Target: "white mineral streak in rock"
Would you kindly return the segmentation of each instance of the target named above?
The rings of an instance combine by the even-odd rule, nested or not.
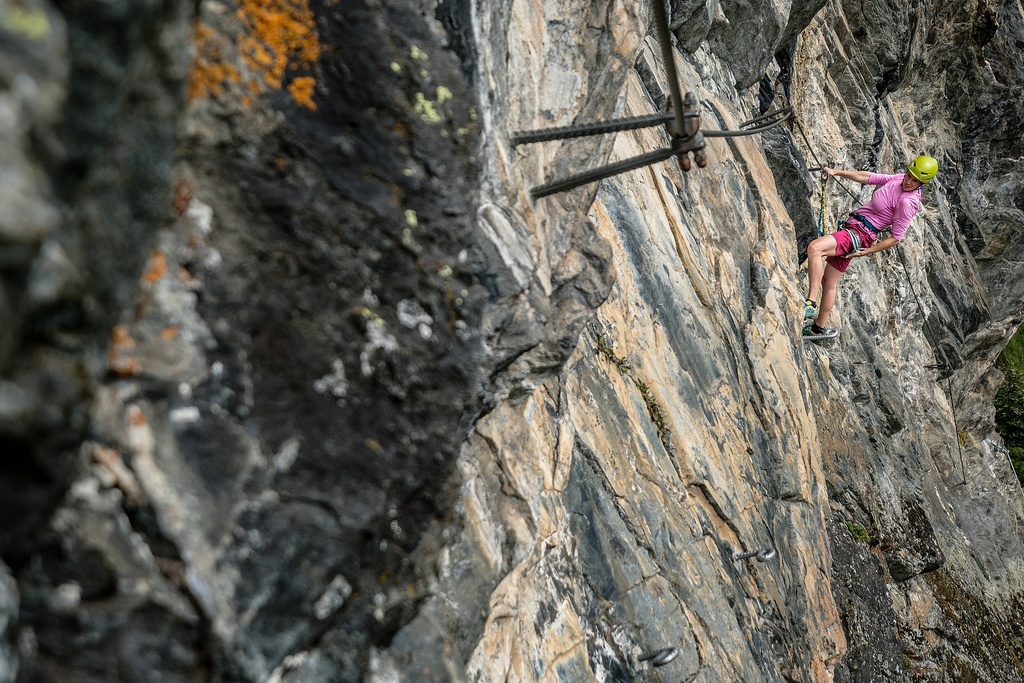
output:
[[[339,575],[334,578],[314,605],[314,614],[318,620],[322,621],[328,618],[341,607],[352,592],[352,586],[343,575]]]
[[[364,377],[372,376],[375,368],[372,362],[377,352],[391,353],[398,349],[398,343],[394,336],[387,332],[382,320],[374,319],[368,323],[366,332],[367,340],[360,354],[361,371]]]
[[[432,335],[431,325],[433,320],[429,314],[425,312],[417,301],[411,299],[407,299],[399,302],[396,308],[397,316],[401,324],[410,329],[417,329],[423,339],[429,339]]]
[[[82,590],[80,585],[74,581],[70,581],[54,588],[51,599],[55,609],[59,612],[71,612],[80,605],[82,596]]]
[[[223,258],[217,249],[211,247],[204,250],[203,255],[203,265],[210,270],[218,270],[223,261]]]
[[[57,302],[61,296],[68,293],[71,287],[78,283],[81,279],[81,275],[78,269],[66,253],[63,247],[54,240],[45,241],[40,250],[39,256],[33,264],[29,284],[28,297],[37,305],[51,305]]]
[[[530,246],[515,229],[512,223],[500,208],[492,204],[482,204],[478,211],[478,223],[483,232],[491,241],[500,254],[505,265],[510,268],[516,280],[522,289],[526,289],[531,279],[530,274],[535,270],[535,266]]]
[[[370,288],[365,288],[362,294],[361,301],[364,305],[372,309],[380,306],[380,302],[377,296],[372,291]]]
[[[367,678],[367,683],[402,683],[406,680],[398,666],[386,651],[380,650],[374,647],[370,649],[369,666],[369,674]]]
[[[310,657],[308,652],[301,652],[284,657],[282,662],[263,683],[284,683],[289,680],[293,680],[287,675],[291,672],[300,669],[308,662]]]
[[[280,472],[287,472],[297,459],[300,449],[301,441],[297,438],[293,437],[286,440],[281,446],[279,450],[273,459],[273,465],[276,470]]]
[[[214,213],[212,207],[193,197],[190,201],[184,218],[188,226],[197,231],[203,236],[207,236],[211,234],[213,229],[213,217]]]
[[[314,382],[314,388],[318,393],[323,394],[329,393],[339,399],[347,396],[349,383],[346,376],[344,364],[341,359],[334,359],[331,364],[331,372],[325,375]]]
[[[157,442],[148,419],[142,409],[135,404],[127,408],[125,438],[127,446],[133,453],[131,465],[146,496],[153,504],[161,531],[175,540],[186,567],[185,578],[190,591],[204,611],[218,637],[229,640],[237,624],[228,602],[230,596],[222,589],[216,564],[218,555],[205,537],[193,515],[201,514],[204,507],[196,497],[197,493],[186,486],[179,488],[169,475],[165,463],[169,453],[157,454]],[[174,439],[165,436],[160,447],[173,450]]]
[[[200,418],[200,412],[197,406],[186,406],[173,409],[169,412],[169,418],[173,423],[186,424],[198,422]]]

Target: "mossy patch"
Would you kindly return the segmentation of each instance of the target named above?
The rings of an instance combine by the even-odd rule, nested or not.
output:
[[[852,537],[858,541],[866,544],[870,542],[871,538],[869,533],[865,527],[850,521],[845,521],[844,523]]]
[[[1005,381],[996,394],[994,401],[996,412],[996,428],[1009,450],[1010,459],[1018,479],[1024,484],[1024,336],[1019,330],[1010,341],[997,361],[997,367],[1005,374]]]
[[[649,416],[657,431],[659,438],[666,450],[671,451],[671,434],[668,428],[664,411],[658,402],[651,388],[642,380],[636,374],[633,366],[627,359],[618,357],[615,352],[611,338],[606,334],[600,334],[595,332],[596,344],[599,353],[614,365],[619,372],[629,378],[640,392],[648,411]]]

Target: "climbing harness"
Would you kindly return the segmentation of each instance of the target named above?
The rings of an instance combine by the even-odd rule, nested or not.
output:
[[[548,129],[517,132],[510,138],[513,146],[544,141],[565,139],[665,125],[671,141],[671,146],[533,187],[530,192],[532,198],[537,199],[609,177],[676,157],[682,170],[687,173],[691,168],[690,154],[699,168],[706,167],[706,138],[747,136],[765,132],[792,118],[792,109],[788,107],[749,120],[740,125],[740,130],[701,131],[700,126],[700,109],[695,93],[689,92],[683,95],[674,61],[667,14],[663,0],[652,0],[658,37],[670,91],[670,111],[666,113]]]
[[[861,225],[865,228],[877,238],[881,232],[886,232],[877,228],[863,215],[855,211],[851,211],[849,216],[861,223]]]

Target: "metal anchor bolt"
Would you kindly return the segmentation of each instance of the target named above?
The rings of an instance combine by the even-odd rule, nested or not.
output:
[[[664,666],[678,657],[679,651],[677,648],[665,648],[643,655],[637,659],[639,662],[650,661],[653,666],[657,667]]]
[[[775,557],[777,551],[773,548],[765,548],[759,550],[741,553],[734,555],[734,560],[741,560],[754,558],[763,563]]]
[[[668,113],[540,130],[521,131],[513,134],[510,141],[513,146],[541,141],[565,139],[665,125],[670,139],[670,146],[556,180],[531,188],[530,195],[534,200],[676,157],[680,167],[685,173],[691,169],[690,154],[699,169],[707,166],[706,137],[737,137],[757,134],[775,128],[794,116],[790,107],[765,114],[741,124],[741,130],[701,131],[700,108],[696,95],[690,91],[683,95],[674,60],[666,10],[663,0],[654,0],[653,12],[670,92],[670,109]]]

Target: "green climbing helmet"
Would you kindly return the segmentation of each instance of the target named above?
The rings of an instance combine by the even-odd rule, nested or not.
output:
[[[908,172],[915,178],[922,183],[929,183],[936,175],[938,171],[938,163],[932,156],[922,155],[913,160],[908,166]]]

